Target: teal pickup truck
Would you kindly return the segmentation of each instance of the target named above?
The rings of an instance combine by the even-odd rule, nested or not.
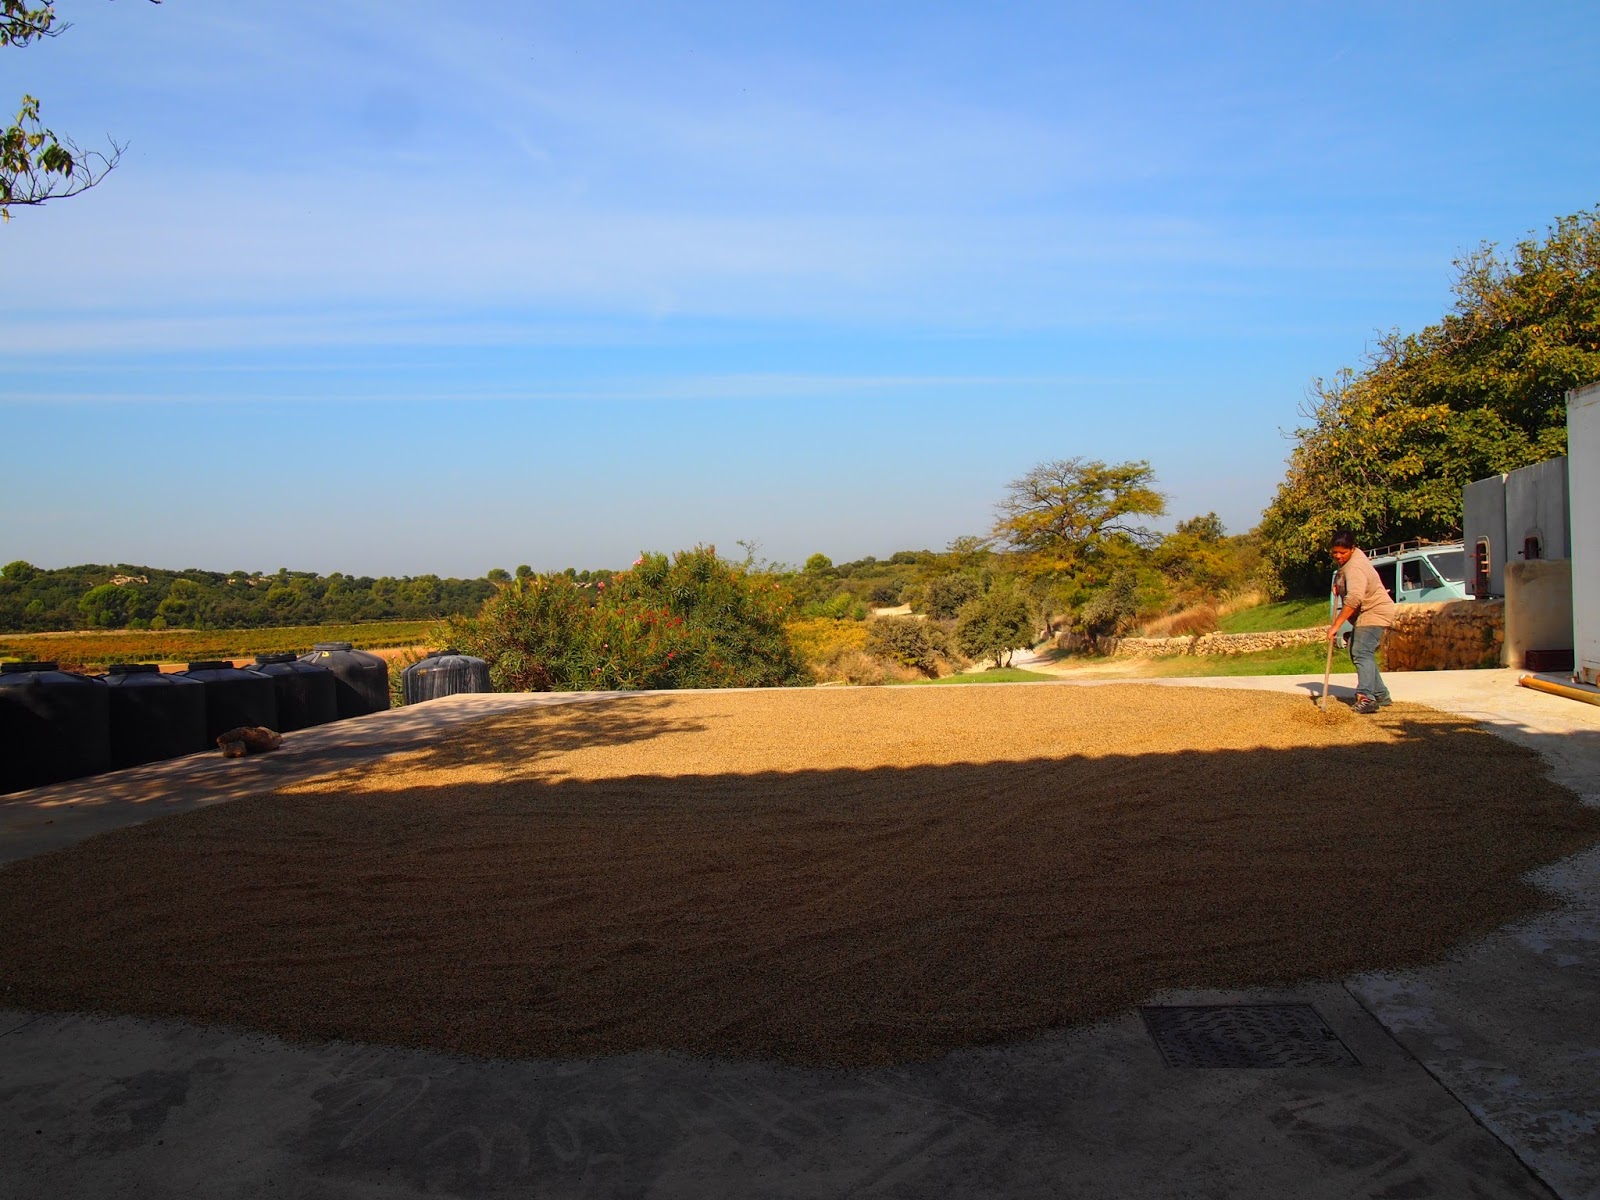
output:
[[[1368,552],[1367,557],[1396,604],[1458,600],[1470,598],[1465,583],[1465,554],[1462,542],[1435,543],[1417,541],[1401,543]],[[1340,607],[1330,584],[1330,619],[1337,615]],[[1344,643],[1350,628],[1348,622],[1341,633],[1340,644]]]

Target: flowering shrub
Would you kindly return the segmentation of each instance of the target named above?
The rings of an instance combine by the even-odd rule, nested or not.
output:
[[[621,690],[796,685],[809,679],[787,636],[784,620],[792,599],[775,581],[719,559],[709,546],[673,555],[645,553],[631,568],[589,588],[564,575],[532,576],[512,582],[488,600],[476,618],[453,620],[450,633],[455,645],[488,661],[492,682],[501,690]]]

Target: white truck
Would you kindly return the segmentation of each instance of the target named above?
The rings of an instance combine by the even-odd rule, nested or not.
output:
[[[1368,552],[1367,556],[1387,591],[1397,604],[1469,599],[1465,580],[1465,548],[1460,541],[1435,543],[1418,540],[1387,546]],[[1330,619],[1338,613],[1341,606],[1330,585]],[[1341,645],[1347,637],[1350,627],[1348,622],[1341,633]]]

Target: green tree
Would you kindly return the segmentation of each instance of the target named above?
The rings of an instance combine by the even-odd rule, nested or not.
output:
[[[929,578],[923,590],[922,601],[924,609],[929,616],[938,619],[950,619],[955,617],[962,607],[983,593],[983,584],[975,575],[962,572],[949,572]]]
[[[993,659],[997,666],[1009,666],[1014,650],[1031,644],[1033,629],[1030,607],[1025,597],[1008,584],[998,583],[987,592],[964,605],[957,618],[955,634],[957,643],[962,652],[972,659]]]
[[[178,578],[172,582],[166,595],[157,606],[157,615],[164,623],[163,627],[173,626],[186,627],[194,623],[198,604],[203,594],[200,584],[190,579]]]
[[[1163,538],[1151,555],[1151,564],[1166,577],[1185,600],[1215,598],[1227,591],[1244,585],[1258,558],[1252,537],[1229,538],[1221,521],[1214,512],[1178,522],[1173,533]]]
[[[1226,535],[1225,526],[1214,511],[1203,515],[1180,521],[1176,524],[1174,532],[1176,536],[1190,538],[1199,544],[1216,544],[1221,542]]]
[[[1335,528],[1349,526],[1365,546],[1419,537],[1445,538],[1460,535],[1462,488],[1469,482],[1565,454],[1565,392],[1600,377],[1600,211],[1584,211],[1557,220],[1542,239],[1527,238],[1505,259],[1489,243],[1457,262],[1454,311],[1416,334],[1386,334],[1360,372],[1346,367],[1332,378],[1313,381],[1287,472],[1259,527],[1267,558],[1287,591],[1306,591],[1325,583],[1327,540]]]
[[[906,581],[896,577],[874,584],[868,594],[869,601],[875,606],[897,606],[901,603]]]
[[[1025,570],[1034,578],[1099,572],[1128,553],[1153,544],[1159,536],[1137,522],[1136,518],[1164,514],[1166,498],[1154,488],[1154,472],[1145,460],[1112,464],[1077,457],[1043,463],[1009,485],[1009,494],[999,503],[994,535],[1020,553]]]
[[[78,606],[91,626],[102,628],[124,628],[137,609],[137,595],[134,588],[107,583],[91,589],[80,598]]]
[[[476,618],[452,621],[451,636],[460,646],[486,659],[496,686],[506,690],[584,690],[760,686],[793,686],[809,678],[790,644],[783,620],[792,598],[773,579],[721,560],[710,546],[673,555],[644,553],[630,572],[597,572],[587,584],[565,573],[517,579],[489,598]]]
[[[833,562],[828,556],[819,552],[814,554],[807,558],[804,564],[803,571],[808,574],[820,574],[832,570]]]
[[[15,583],[26,583],[35,577],[37,570],[33,565],[24,560],[15,560],[0,568],[0,576],[6,580]]]
[[[1093,593],[1079,611],[1078,622],[1080,630],[1090,638],[1119,637],[1129,632],[1137,621],[1141,607],[1138,572],[1125,568],[1117,571],[1104,586]]]
[[[928,557],[943,563],[948,570],[977,572],[987,565],[991,558],[994,538],[963,535],[952,540],[942,555]]]
[[[940,657],[946,646],[943,629],[929,622],[911,617],[885,617],[872,620],[868,627],[865,648],[869,654],[922,672],[930,676],[936,675]]]
[[[490,569],[487,573],[486,577],[490,582],[499,584],[509,582],[513,576],[503,568],[496,567]]]

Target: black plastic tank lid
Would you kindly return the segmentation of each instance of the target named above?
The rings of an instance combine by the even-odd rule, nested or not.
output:
[[[262,665],[296,662],[298,657],[292,652],[275,652],[264,654],[258,654],[255,659],[256,663]]]
[[[456,648],[447,648],[431,652],[427,657],[461,656],[461,651]]]
[[[109,665],[108,673],[112,675],[145,674],[150,673],[159,673],[159,665],[155,663],[126,663]]]
[[[189,662],[186,667],[190,671],[201,671],[224,670],[232,669],[233,665],[230,661],[222,660],[203,660]]]
[[[36,661],[32,662],[11,662],[0,664],[0,673],[15,673],[57,671],[58,667],[57,661]]]
[[[347,652],[353,650],[353,643],[349,642],[318,642],[313,645],[312,650],[317,651],[333,652],[342,651]]]

